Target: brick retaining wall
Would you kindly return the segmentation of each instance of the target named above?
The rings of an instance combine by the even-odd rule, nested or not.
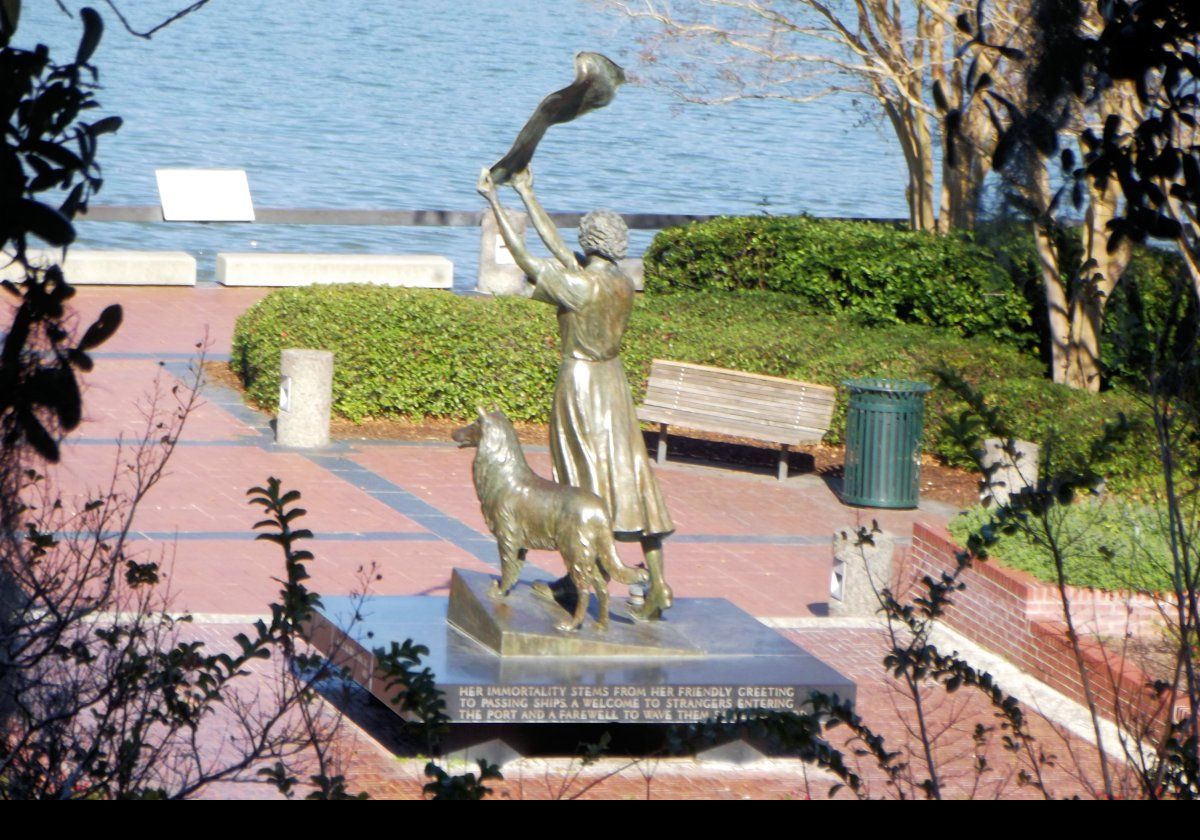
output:
[[[1083,682],[1068,641],[1057,587],[1039,581],[1025,572],[1003,568],[991,562],[977,562],[960,577],[966,588],[950,596],[953,602],[944,619],[948,625],[969,638],[1008,659],[1028,673],[1082,704],[1085,700]],[[1072,616],[1081,638],[1086,671],[1101,714],[1112,720],[1133,715],[1140,720],[1160,719],[1163,709],[1148,687],[1152,679],[1139,667],[1120,655],[1121,640],[1128,635],[1150,634],[1163,623],[1157,602],[1148,596],[1068,587]],[[945,529],[918,522],[914,527],[912,544],[904,563],[896,565],[895,591],[901,595],[912,592],[926,575],[936,579],[957,567],[956,555],[962,550]]]

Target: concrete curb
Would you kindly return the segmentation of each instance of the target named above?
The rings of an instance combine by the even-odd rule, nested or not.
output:
[[[28,250],[27,254],[31,264],[44,267],[56,263],[60,265],[68,282],[75,285],[166,286],[196,286],[197,264],[195,258],[186,252],[171,251],[95,250],[69,250],[64,258],[61,250]],[[0,279],[22,280],[21,268],[13,263],[0,268]]]
[[[218,253],[216,259],[216,281],[223,286],[252,286],[273,287],[352,283],[427,288],[451,289],[453,281],[453,263],[447,258],[436,255],[321,254],[309,253],[255,253]]]

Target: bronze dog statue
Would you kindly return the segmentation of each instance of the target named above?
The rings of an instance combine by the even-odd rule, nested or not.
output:
[[[627,585],[648,580],[645,570],[624,566],[616,551],[610,517],[601,498],[587,490],[553,482],[536,475],[527,464],[514,428],[502,412],[485,413],[480,409],[474,423],[453,432],[452,438],[461,448],[476,447],[472,477],[485,521],[498,542],[501,566],[498,596],[505,597],[516,583],[528,549],[558,550],[579,595],[572,619],[557,626],[562,631],[574,631],[582,625],[589,602],[589,586],[598,599],[599,627],[606,628],[609,616],[607,584],[610,578]]]

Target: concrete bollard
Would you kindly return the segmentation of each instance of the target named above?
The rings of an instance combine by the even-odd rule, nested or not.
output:
[[[985,472],[985,485],[981,493],[981,501],[990,501],[999,506],[1007,505],[1011,495],[1018,493],[1027,487],[1037,488],[1040,447],[1036,444],[1021,440],[1014,440],[1012,448],[1015,460],[1005,448],[1005,441],[997,437],[984,440],[984,449],[981,459],[981,464]]]
[[[833,533],[833,569],[829,605],[829,615],[839,617],[874,617],[880,609],[878,592],[891,585],[894,538],[883,531],[873,530],[869,532],[872,542],[859,544],[859,536],[856,530],[848,529]]]
[[[524,273],[516,264],[514,259],[506,247],[501,236],[493,213],[489,210],[483,214],[481,226],[481,244],[479,264],[479,274],[476,290],[483,293],[498,295],[519,295],[529,297],[532,293],[533,285],[526,281]],[[506,210],[507,217],[523,243],[529,220],[527,214],[514,210]]]
[[[334,358],[331,352],[318,350],[286,349],[281,352],[280,400],[276,423],[276,443],[282,446],[301,448],[314,448],[328,445],[330,438],[331,391]]]
[[[640,258],[627,258],[618,262],[621,269],[630,279],[633,283],[635,290],[640,292],[644,290],[644,261]]]

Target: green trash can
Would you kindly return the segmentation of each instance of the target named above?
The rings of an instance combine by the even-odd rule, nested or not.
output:
[[[875,378],[842,381],[850,393],[847,415],[846,450],[842,499],[846,504],[882,508],[914,508],[918,505],[921,445],[923,428],[925,394],[932,390],[931,386],[921,382]]]

